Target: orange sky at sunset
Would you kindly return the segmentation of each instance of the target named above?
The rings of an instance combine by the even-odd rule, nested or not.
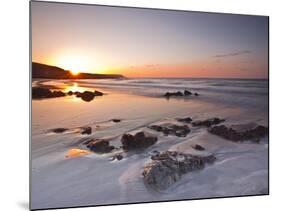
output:
[[[185,12],[127,8],[77,5],[68,4],[32,2],[32,61],[57,66],[75,73],[82,72],[109,74],[121,74],[127,77],[205,77],[228,78],[268,78],[268,17]]]

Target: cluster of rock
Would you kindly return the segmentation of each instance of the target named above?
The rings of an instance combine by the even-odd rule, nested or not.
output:
[[[78,98],[80,98],[84,101],[89,102],[93,100],[96,96],[103,96],[103,93],[99,91],[93,91],[95,92],[90,91],[78,92],[79,91],[74,92],[70,91],[69,90],[68,95],[74,95]]]
[[[183,118],[177,118],[177,121],[185,123],[191,123],[192,122],[192,118],[190,117],[187,117]]]
[[[143,132],[139,132],[134,135],[128,134],[124,134],[121,139],[122,147],[125,150],[134,150],[143,149],[148,147],[156,143],[158,139],[156,136],[151,136],[147,135]]]
[[[40,87],[32,87],[32,98],[35,99],[52,98],[58,97],[62,97],[66,95],[64,92],[60,91],[52,91],[46,88]]]
[[[167,123],[168,124],[158,125],[154,125],[148,126],[148,128],[156,131],[161,132],[165,135],[172,135],[180,137],[186,137],[187,134],[190,133],[190,128],[186,125],[169,124]]]
[[[115,149],[115,147],[110,145],[109,141],[108,140],[100,139],[94,139],[87,141],[83,143],[87,148],[96,153],[108,153]]]
[[[65,93],[61,91],[51,91],[50,89],[41,87],[32,87],[32,98],[35,99],[53,98],[58,97],[63,97],[67,95],[74,95],[79,98],[80,98],[85,101],[88,102],[92,101],[96,96],[103,96],[103,93],[99,91],[93,91],[95,92],[90,91],[78,92],[79,91],[74,92],[70,91],[67,93]]]
[[[250,140],[255,142],[259,142],[261,138],[267,135],[269,131],[268,128],[260,125],[256,126],[256,125],[251,128],[243,129],[234,129],[236,125],[228,127],[224,125],[221,125],[219,126],[210,127],[208,131],[213,134],[217,135],[226,139],[229,140],[236,142],[241,141]]]
[[[167,151],[160,153],[151,157],[152,161],[144,166],[143,174],[145,183],[149,185],[157,190],[164,190],[179,180],[181,176],[189,172],[196,170],[202,169],[206,166],[204,165],[213,163],[216,159],[216,157],[212,155],[206,156],[198,156],[187,154],[182,153],[174,151]]]
[[[210,126],[219,124],[225,121],[226,120],[218,118],[214,117],[216,118],[212,118],[204,120],[200,120],[194,121],[192,122],[192,126],[203,126],[210,127]]]
[[[193,93],[187,90],[182,91],[184,92],[179,91],[175,92],[167,92],[163,95],[168,98],[173,96],[178,97],[189,96],[193,94]],[[195,96],[199,96],[199,95],[198,93],[194,93]]]

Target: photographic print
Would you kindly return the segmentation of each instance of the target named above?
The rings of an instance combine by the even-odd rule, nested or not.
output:
[[[262,16],[137,8],[53,2],[30,1],[30,21],[31,129],[30,152],[30,209],[60,208],[185,200],[244,196],[269,195],[269,122],[269,83],[268,79],[269,53],[269,17]]]

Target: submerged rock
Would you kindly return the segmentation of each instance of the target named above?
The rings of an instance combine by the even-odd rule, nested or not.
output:
[[[187,154],[182,153],[174,151],[167,151],[151,157],[152,161],[144,166],[143,174],[145,182],[152,187],[158,190],[162,190],[166,189],[176,182],[180,179],[182,175],[195,170],[203,169],[207,163],[208,164],[212,163],[216,160],[215,156],[211,155],[203,157],[204,156],[198,156]]]
[[[98,153],[108,153],[112,151],[112,150],[116,148],[115,147],[110,145],[109,142],[109,141],[101,139],[93,139],[91,140],[86,142],[83,144],[92,151]]]
[[[199,96],[199,94],[198,93],[194,93],[195,96]]]
[[[194,149],[199,151],[203,151],[206,149],[200,145],[197,144],[191,147],[194,148]]]
[[[162,124],[164,125],[152,125],[147,127],[149,128],[156,131],[164,133],[164,135],[174,135],[180,137],[185,137],[190,131],[189,127],[186,125],[167,124],[166,124]]]
[[[146,148],[156,143],[157,141],[157,137],[155,136],[147,136],[143,133],[145,132],[139,132],[134,135],[128,134],[124,134],[121,139],[122,147],[125,150],[130,150],[141,149]]]
[[[123,155],[121,154],[117,154],[111,157],[111,161],[118,160],[119,161],[123,159]]]
[[[259,139],[267,135],[269,131],[268,128],[260,125],[245,125],[245,127],[242,126],[244,125],[235,125],[228,127],[224,125],[219,125],[221,126],[217,126],[211,127],[208,131],[211,133],[232,141],[236,142],[241,141],[250,140],[254,142],[259,143]]]
[[[204,126],[209,127],[213,125],[220,124],[220,123],[225,121],[224,119],[216,118],[209,118],[211,119],[201,120],[193,121],[192,124],[192,126]]]
[[[191,123],[192,122],[192,118],[191,117],[188,117],[184,118],[178,118],[177,121],[187,123]]]

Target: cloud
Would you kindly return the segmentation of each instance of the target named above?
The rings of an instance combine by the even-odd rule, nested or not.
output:
[[[221,54],[215,55],[212,57],[219,58],[230,57],[237,56],[245,54],[249,54],[252,52],[248,50],[243,50],[245,51],[239,51],[231,53],[225,54]]]

